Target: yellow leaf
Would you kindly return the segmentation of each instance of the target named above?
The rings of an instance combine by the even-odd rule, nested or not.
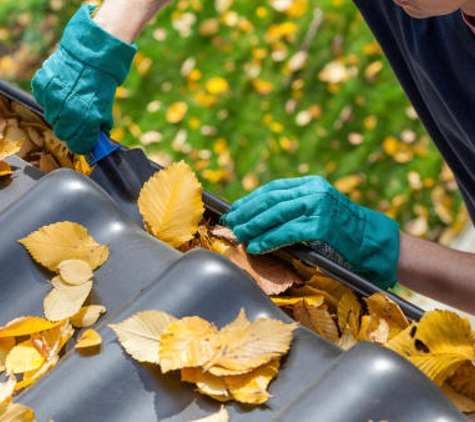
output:
[[[212,373],[220,368],[231,371],[235,374],[240,374],[249,372],[253,369],[266,363],[273,359],[281,356],[288,352],[292,338],[292,333],[298,326],[297,322],[288,324],[281,321],[268,318],[259,318],[251,323],[248,322],[243,309],[242,308],[239,314],[235,321],[227,325],[220,331],[221,349],[218,355],[211,361],[206,364],[205,369],[209,369]]]
[[[0,406],[0,420],[3,422],[37,422],[33,411],[28,407],[18,403],[9,402],[9,403]]]
[[[65,221],[45,226],[18,241],[25,247],[32,256],[34,260],[52,271],[56,271],[59,264],[63,261],[69,259],[80,259],[89,263],[90,267],[94,270],[105,262],[108,258],[109,254],[108,247],[104,245],[100,245],[91,237],[86,229],[77,223]]]
[[[178,247],[193,237],[204,214],[204,207],[202,199],[202,188],[189,166],[182,161],[170,166],[154,174],[144,185],[140,193],[138,200],[139,209],[147,227],[153,235],[173,247]]]
[[[296,303],[293,309],[293,313],[294,319],[309,329],[317,333],[331,342],[336,342],[339,337],[338,328],[334,320],[326,309],[320,309],[311,303],[307,302],[307,298],[306,298]]]
[[[17,153],[21,148],[23,141],[21,140],[16,141],[12,140],[9,140],[5,139],[0,133],[0,160],[3,160],[8,157]]]
[[[16,378],[12,373],[5,382],[0,382],[0,405],[4,404],[7,400],[10,400],[14,392],[16,383]]]
[[[470,399],[475,400],[475,367],[471,361],[466,361],[456,370],[453,376],[448,379],[446,384],[450,385],[451,388],[458,393],[462,394]]]
[[[89,281],[81,285],[76,286],[66,284],[59,275],[50,282],[53,284],[53,288],[46,296],[43,301],[44,307],[44,313],[47,319],[53,321],[57,321],[72,317],[79,311],[92,290],[93,282]]]
[[[15,345],[15,341],[14,337],[6,337],[4,338],[0,338],[0,373],[4,371],[5,369],[5,361],[7,356],[10,351]]]
[[[85,349],[100,346],[102,342],[101,336],[100,336],[98,332],[92,329],[89,329],[84,331],[80,337],[75,345],[76,350],[77,349]]]
[[[228,401],[232,398],[224,381],[222,378],[206,372],[200,367],[187,367],[181,369],[181,381],[195,383],[197,387],[197,389],[200,393],[211,397],[222,402]]]
[[[219,345],[218,330],[214,325],[203,319],[197,316],[183,318],[172,323],[164,330],[160,339],[159,350],[159,363],[163,373],[165,373],[171,370],[203,365],[213,358],[219,349]]]
[[[400,330],[407,328],[410,324],[398,304],[393,301],[384,293],[377,293],[365,299],[368,308],[368,312],[370,315],[374,315],[385,320],[388,324],[390,328],[394,328]]]
[[[341,331],[342,331],[347,327],[352,330],[353,337],[357,337],[357,334],[359,330],[359,319],[362,312],[361,305],[358,300],[357,296],[352,292],[346,292],[342,297],[338,303],[338,324]]]
[[[11,321],[6,325],[0,329],[0,338],[13,337],[23,336],[48,330],[62,324],[61,320],[60,322],[52,322],[40,317],[30,316],[23,316],[15,319]]]
[[[471,412],[475,412],[475,400],[465,395],[459,393],[452,388],[448,384],[444,384],[441,388],[447,396],[458,409],[460,412],[464,412],[468,413]]]
[[[75,327],[80,328],[88,327],[96,323],[102,314],[106,313],[106,307],[99,305],[87,305],[89,306],[84,306],[74,315],[70,319],[71,324]]]
[[[3,161],[0,161],[0,177],[3,176],[7,176],[13,174],[13,171],[9,164]]]
[[[194,420],[190,422],[229,422],[229,415],[227,409],[223,406],[221,406],[220,410],[217,412],[207,417],[202,418]]]
[[[118,337],[120,343],[127,353],[140,362],[145,362],[159,364],[159,342],[164,329],[176,320],[176,318],[164,312],[152,310],[140,312],[117,324],[111,324],[109,325],[114,331]]]
[[[254,404],[261,404],[267,401],[270,396],[267,390],[269,384],[279,371],[280,363],[278,359],[272,359],[271,361],[245,374],[225,377],[224,380],[230,392],[235,400],[243,403]]]
[[[93,272],[89,264],[85,261],[78,259],[68,259],[60,262],[57,268],[61,277],[67,284],[74,285],[82,285],[91,280],[93,276]]]
[[[38,369],[46,360],[44,356],[37,350],[31,339],[29,339],[16,345],[9,353],[6,360],[6,367],[7,373],[21,373]]]
[[[416,334],[416,339],[424,344],[432,354],[456,354],[464,357],[468,359],[474,359],[474,334],[468,319],[460,316],[454,312],[437,310],[426,312],[418,323],[418,328]]]

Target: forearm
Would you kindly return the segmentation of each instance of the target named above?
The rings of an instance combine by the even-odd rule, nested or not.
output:
[[[155,15],[162,8],[169,3],[169,0],[105,0],[95,14],[93,19],[99,26],[118,38],[128,43],[133,43],[143,28]]]
[[[400,240],[400,252],[398,266],[398,277],[401,284],[416,292],[469,313],[475,314],[475,254],[458,251],[425,240],[402,233]]]

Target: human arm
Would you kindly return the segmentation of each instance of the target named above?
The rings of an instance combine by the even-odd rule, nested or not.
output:
[[[166,5],[172,0],[105,0],[101,6],[94,15],[93,20],[102,28],[111,34],[125,42],[130,43],[134,42],[146,24]]]
[[[475,254],[456,250],[401,232],[400,239],[400,249],[397,272],[399,281],[402,285],[418,293],[461,310],[475,315]]]
[[[223,223],[229,225],[239,240],[246,243],[249,253],[263,253],[293,243],[306,242],[311,248],[316,240],[330,246],[330,259],[343,258],[344,264],[349,264],[351,270],[358,273],[383,288],[393,287],[397,280],[412,290],[458,308],[475,314],[475,302],[472,295],[475,291],[475,280],[473,276],[475,265],[475,255],[453,250],[400,232],[396,223],[381,213],[359,206],[340,193],[321,177],[310,176],[301,178],[277,180],[265,185],[234,203],[228,212],[222,218]]]
[[[108,135],[113,125],[112,110],[116,88],[123,83],[129,71],[137,47],[130,43],[154,14],[171,0],[106,0],[92,19],[93,7],[84,5],[79,9],[67,24],[57,50],[45,61],[32,80],[32,90],[36,100],[44,109],[45,118],[53,127],[55,134],[67,143],[68,148],[75,153],[86,155],[95,144],[101,130]]]

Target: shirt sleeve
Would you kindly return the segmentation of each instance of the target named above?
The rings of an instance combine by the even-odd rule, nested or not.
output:
[[[465,23],[475,35],[475,17],[471,16],[468,15],[462,12],[462,16]]]

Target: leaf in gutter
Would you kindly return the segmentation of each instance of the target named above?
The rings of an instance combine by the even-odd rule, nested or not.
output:
[[[147,228],[152,235],[173,247],[177,247],[192,239],[204,214],[204,206],[202,198],[202,187],[188,165],[181,160],[154,174],[142,187],[138,200],[138,207]]]

